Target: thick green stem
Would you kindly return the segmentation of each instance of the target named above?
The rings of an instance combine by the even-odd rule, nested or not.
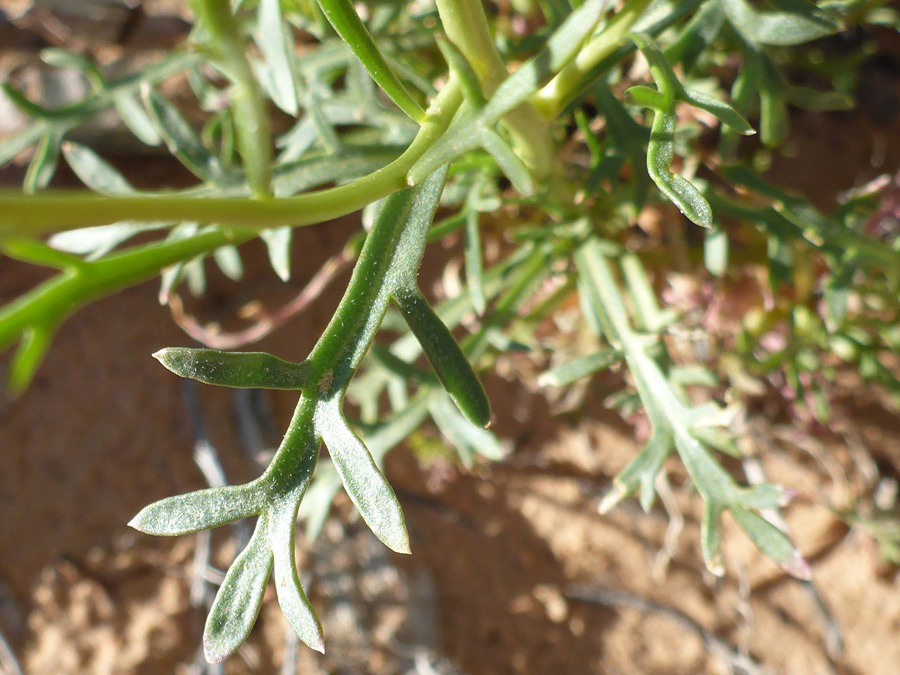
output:
[[[477,74],[488,99],[509,74],[503,61],[494,44],[481,0],[435,0],[445,32],[452,42],[461,51]],[[505,115],[504,120],[510,132],[514,145],[524,162],[539,180],[543,180],[549,174],[553,161],[553,150],[548,131],[548,123],[529,103],[516,108]]]
[[[586,74],[596,65],[615,50],[650,4],[652,0],[628,0],[622,10],[615,15],[601,33],[592,39],[581,49],[573,60],[569,63],[544,87],[531,97],[532,104],[541,111],[546,119],[555,119],[560,113],[572,96],[576,94]]]

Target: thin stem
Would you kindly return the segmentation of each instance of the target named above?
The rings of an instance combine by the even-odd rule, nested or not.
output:
[[[255,197],[271,197],[271,169],[273,144],[265,102],[245,52],[245,48],[238,24],[231,12],[230,3],[219,0],[200,0],[194,3],[195,10],[210,33],[212,50],[221,69],[233,84],[230,99],[236,127],[238,148],[243,161],[251,191]]]
[[[461,89],[455,78],[451,79],[434,100],[416,137],[404,153],[384,168],[344,185],[284,199],[250,200],[238,197],[198,198],[179,195],[138,195],[117,197],[101,196],[82,191],[56,192],[38,195],[25,195],[10,191],[0,192],[0,234],[37,235],[129,220],[139,222],[192,221],[202,223],[214,223],[225,228],[261,230],[275,227],[309,225],[344,216],[407,186],[406,174],[411,166],[446,130],[463,100]]]
[[[531,101],[546,119],[554,119],[559,115],[572,96],[576,94],[586,74],[597,64],[612,53],[649,6],[652,0],[628,0],[623,8],[609,22],[605,29],[585,45],[571,62],[566,65],[555,77],[532,97]]]

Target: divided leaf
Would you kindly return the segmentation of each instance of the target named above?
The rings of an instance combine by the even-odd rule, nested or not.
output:
[[[704,514],[701,526],[701,547],[708,570],[721,575],[722,569],[718,553],[720,537],[718,518],[723,511],[730,511],[760,550],[792,574],[806,579],[809,571],[788,537],[752,510],[769,509],[783,502],[785,494],[779,487],[763,485],[747,489],[738,486],[693,430],[692,425],[710,421],[711,406],[692,407],[681,400],[655,359],[646,351],[655,340],[634,330],[623,298],[600,240],[593,236],[575,254],[580,291],[584,296],[587,310],[596,314],[595,323],[602,325],[609,343],[622,352],[652,426],[652,436],[646,447],[615,479],[613,489],[601,502],[600,509],[606,511],[632,492],[640,487],[642,508],[650,509],[655,494],[654,482],[666,458],[676,449],[692,481],[704,499]],[[638,264],[637,257],[630,257],[629,266]]]

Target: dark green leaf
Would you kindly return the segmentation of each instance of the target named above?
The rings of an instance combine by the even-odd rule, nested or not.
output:
[[[805,43],[833,34],[839,30],[839,24],[829,12],[818,8],[808,0],[772,0],[779,9],[767,11],[759,10],[746,0],[720,0],[723,7],[733,27],[747,40],[760,45],[787,46]]]
[[[399,309],[421,345],[424,352],[444,388],[467,419],[481,427],[488,427],[491,418],[490,405],[486,395],[471,366],[450,332],[417,290],[411,289],[397,293],[394,297]]]

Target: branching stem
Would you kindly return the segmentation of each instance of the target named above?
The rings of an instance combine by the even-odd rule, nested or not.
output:
[[[536,108],[541,111],[546,119],[553,119],[558,116],[573,95],[577,93],[585,77],[590,70],[616,49],[651,3],[651,0],[628,0],[623,8],[609,22],[603,31],[588,41],[572,61],[565,66],[555,77],[532,97],[531,101]]]
[[[479,77],[486,97],[490,97],[509,74],[501,57],[494,44],[481,0],[436,0],[437,8],[445,31],[450,39],[466,58]],[[553,159],[553,152],[548,131],[548,123],[531,104],[524,104],[504,115],[515,146],[523,160],[540,181],[549,175]]]
[[[217,224],[224,228],[259,230],[288,225],[295,226],[311,225],[346,215],[407,186],[406,175],[410,167],[446,130],[462,101],[461,87],[452,77],[434,100],[416,137],[404,153],[393,162],[381,169],[344,185],[284,199],[250,200],[240,197],[198,198],[179,195],[141,195],[114,197],[78,192],[55,191],[51,193],[31,196],[11,191],[0,192],[0,235],[38,235],[49,232],[69,230],[127,220],[154,221],[191,221]]]

